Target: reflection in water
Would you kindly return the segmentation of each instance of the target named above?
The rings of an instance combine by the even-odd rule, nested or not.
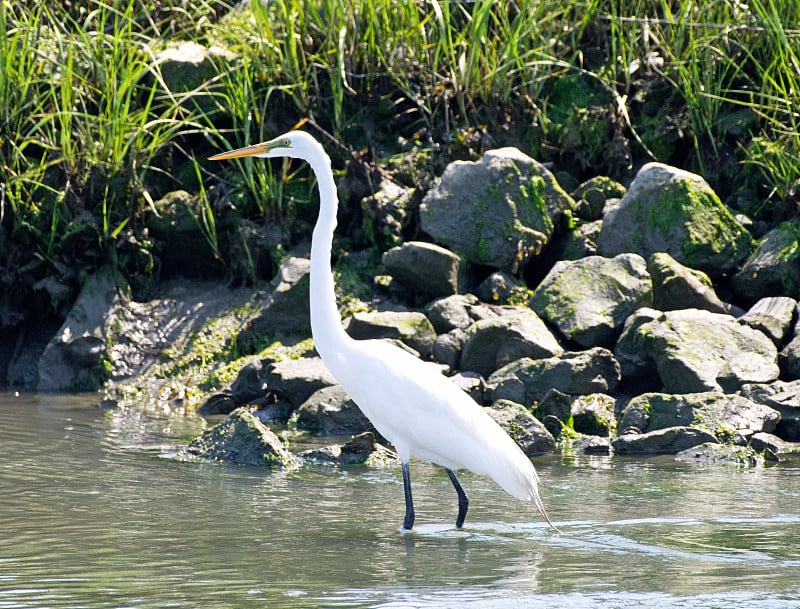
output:
[[[527,504],[513,500],[486,479],[465,474],[462,480],[472,499],[470,517],[463,531],[452,528],[456,507],[447,478],[439,469],[420,465],[414,488],[419,524],[412,533],[399,533],[403,504],[400,471],[306,467],[287,473],[171,459],[177,447],[204,428],[201,418],[171,411],[99,410],[94,397],[46,396],[17,398],[0,394],[0,515],[0,607],[423,607],[761,607],[777,609],[800,607],[800,587],[795,576],[800,563],[800,467],[792,463],[754,471],[684,466],[669,459],[633,460],[598,458],[538,461],[546,505],[563,533],[556,536]]]

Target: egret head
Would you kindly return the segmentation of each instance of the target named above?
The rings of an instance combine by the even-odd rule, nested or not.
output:
[[[255,156],[264,158],[283,157],[290,157],[304,159],[309,159],[319,155],[321,148],[320,144],[310,135],[301,131],[290,131],[269,141],[211,156],[208,160],[220,160]]]

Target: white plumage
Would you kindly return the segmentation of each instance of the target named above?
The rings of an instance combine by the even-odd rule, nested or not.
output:
[[[468,508],[468,501],[453,470],[466,469],[491,478],[515,498],[533,502],[544,519],[551,524],[538,493],[538,477],[533,465],[516,444],[486,412],[456,385],[433,368],[397,346],[379,340],[353,340],[344,331],[336,304],[330,258],[338,201],[329,158],[320,144],[305,132],[293,131],[270,141],[214,156],[214,160],[249,156],[298,158],[309,162],[317,178],[320,191],[320,213],[313,233],[311,256],[311,326],[316,349],[336,380],[347,392],[382,435],[394,445],[402,462],[406,503],[405,529],[413,527],[414,515],[408,463],[411,456],[445,467],[459,495],[459,514],[456,524],[461,527]]]

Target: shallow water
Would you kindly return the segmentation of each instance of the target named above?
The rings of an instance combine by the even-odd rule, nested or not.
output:
[[[177,448],[202,429],[203,421],[196,416],[166,411],[100,410],[95,396],[0,396],[0,607],[124,607],[129,608],[284,607],[633,608],[800,608],[800,462],[754,470],[684,466],[666,458],[644,460],[595,458],[537,460],[545,505],[563,533],[553,534],[530,506],[512,499],[490,481],[464,473],[460,478],[472,501],[465,529],[455,530],[456,497],[443,471],[420,463],[412,466],[418,523],[413,533],[401,534],[402,485],[399,467],[380,470],[307,466],[289,473],[176,460]]]

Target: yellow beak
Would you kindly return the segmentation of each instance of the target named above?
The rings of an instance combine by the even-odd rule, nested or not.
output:
[[[271,142],[264,142],[222,153],[209,157],[209,160],[221,160],[238,158],[254,156],[265,153],[275,147],[275,144]]]

